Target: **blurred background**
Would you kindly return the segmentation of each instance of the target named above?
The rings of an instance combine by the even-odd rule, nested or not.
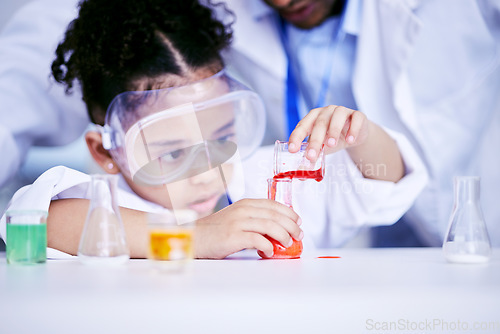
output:
[[[68,145],[59,147],[35,147],[30,150],[23,166],[16,177],[12,179],[9,183],[0,188],[0,212],[3,213],[9,200],[15,192],[24,185],[32,183],[38,176],[48,169],[57,165],[64,165],[81,171],[88,172],[99,171],[99,169],[93,162],[86,147],[83,137],[81,137],[74,142]],[[2,31],[14,13],[20,8],[29,2],[38,0],[0,0],[0,32]],[[4,250],[4,244],[0,238],[0,251]]]
[[[16,10],[25,4],[34,0],[2,0],[0,3],[0,29],[4,29],[3,28],[8,20]]]

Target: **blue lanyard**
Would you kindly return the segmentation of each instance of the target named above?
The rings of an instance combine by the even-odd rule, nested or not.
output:
[[[295,128],[300,119],[298,103],[299,91],[298,82],[296,78],[296,71],[293,66],[293,57],[289,46],[287,30],[287,25],[284,19],[280,18],[280,35],[287,58],[287,72],[285,98],[286,107],[287,130],[288,137]],[[328,53],[326,66],[321,83],[320,91],[316,103],[311,107],[316,108],[324,106],[327,92],[330,82],[331,73],[333,65],[333,57],[338,46],[341,42],[344,36],[341,32],[343,24],[345,10],[348,4],[344,4],[335,36],[330,41],[327,52]]]
[[[295,128],[300,119],[298,107],[298,98],[299,92],[293,69],[291,63],[288,51],[286,52],[287,56],[287,68],[286,87],[285,98],[286,108],[287,130],[288,137]],[[285,20],[281,20],[282,24],[282,36],[286,37],[286,27],[284,21]]]

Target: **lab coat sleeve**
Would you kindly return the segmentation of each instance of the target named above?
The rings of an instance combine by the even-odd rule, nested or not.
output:
[[[3,29],[0,36],[0,149],[3,159],[0,169],[0,187],[14,175],[21,164],[29,148],[34,145],[62,145],[70,143],[81,135],[89,122],[85,107],[77,88],[72,95],[67,97],[64,87],[50,80],[50,67],[55,55],[56,46],[63,37],[67,25],[76,15],[77,0],[41,0],[31,2],[16,12]]]
[[[345,151],[342,157],[342,162],[346,167],[347,171],[344,176],[339,178],[339,182],[349,182],[353,187],[336,187],[335,197],[330,199],[330,204],[339,203],[346,215],[345,219],[339,221],[340,224],[350,226],[375,225],[387,225],[395,223],[411,206],[428,181],[427,171],[422,161],[407,139],[401,134],[385,129],[397,143],[402,157],[405,169],[405,176],[396,183],[387,181],[373,180],[364,177]],[[372,166],[383,172],[385,166]],[[330,211],[333,216],[338,210]],[[349,193],[344,197],[344,192]]]
[[[62,166],[58,166],[48,170],[37,179],[32,185],[28,185],[18,190],[9,203],[6,210],[39,210],[48,211],[51,201],[61,198],[89,198],[88,190],[90,179],[89,175]],[[56,258],[65,257],[69,255],[47,247],[47,258]],[[0,236],[6,242],[6,217],[4,213],[0,220]]]

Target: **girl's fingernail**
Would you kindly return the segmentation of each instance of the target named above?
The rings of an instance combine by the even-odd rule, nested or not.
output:
[[[298,240],[299,241],[303,239],[304,235],[303,231],[301,231],[299,235]]]
[[[299,217],[297,221],[297,225],[300,226],[302,225],[302,221],[300,217]]]
[[[293,243],[293,239],[291,238],[286,247],[286,248],[291,247]]]
[[[354,138],[351,134],[351,136],[348,136],[347,141],[349,144],[355,143],[354,142]]]
[[[333,138],[329,138],[327,144],[329,145],[327,146],[334,147],[336,144],[336,140]]]
[[[296,145],[293,143],[289,143],[288,147],[290,148],[288,149],[293,151],[295,149]]]
[[[314,149],[310,149],[307,154],[309,158],[315,158],[316,156],[316,151]]]

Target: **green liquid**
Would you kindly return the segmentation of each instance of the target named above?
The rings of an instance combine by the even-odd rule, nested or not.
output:
[[[46,261],[47,234],[46,229],[46,224],[32,224],[28,225],[12,224],[7,224],[7,236],[6,255],[8,263],[31,264],[36,263],[42,263]]]

